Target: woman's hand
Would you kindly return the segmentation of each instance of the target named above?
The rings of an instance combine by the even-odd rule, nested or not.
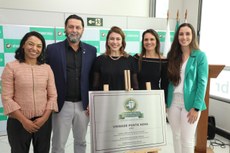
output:
[[[40,117],[36,119],[33,121],[35,125],[36,124],[40,129],[44,124],[48,119],[49,119],[50,115],[52,112],[52,110],[45,110],[44,114]]]
[[[49,118],[42,117],[40,117],[36,119],[32,122],[35,124],[40,128],[42,127],[47,120]]]
[[[192,108],[187,115],[188,119],[188,121],[191,125],[192,124],[197,121],[198,117],[198,112],[193,108]]]
[[[16,119],[21,122],[21,123],[25,130],[29,132],[30,133],[37,132],[39,130],[39,126],[37,126],[37,125],[33,123],[34,122],[24,116],[20,110],[17,110],[15,111],[11,113],[10,112],[10,116]]]
[[[22,125],[23,125],[24,129],[30,133],[33,133],[38,131],[40,127],[33,123],[34,122],[28,119],[24,119],[26,120],[21,121]]]

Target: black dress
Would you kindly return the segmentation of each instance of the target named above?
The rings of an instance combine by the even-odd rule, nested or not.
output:
[[[163,89],[165,93],[165,96],[167,96],[168,79],[167,78],[167,59],[149,58],[145,58],[143,57],[142,59],[141,68],[137,75],[139,85],[139,89],[142,90],[146,90],[146,82],[150,82],[151,84],[151,88],[152,90],[157,89]],[[134,56],[137,66],[138,64],[139,58],[140,58],[138,54],[135,54]]]
[[[117,57],[112,57],[112,58],[104,54],[97,57],[94,67],[94,77],[93,86],[94,90],[103,90],[103,85],[105,84],[109,84],[109,90],[125,90],[125,83],[124,74],[124,70],[130,70],[131,80],[131,87],[134,89],[138,89],[137,74],[137,67],[134,59],[132,56],[124,57],[125,56]]]

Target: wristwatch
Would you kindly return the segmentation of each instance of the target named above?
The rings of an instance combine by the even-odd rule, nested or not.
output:
[[[200,109],[194,108],[194,109],[197,113],[199,110]]]

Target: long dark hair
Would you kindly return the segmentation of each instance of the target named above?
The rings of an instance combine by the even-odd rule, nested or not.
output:
[[[171,48],[167,56],[168,60],[168,75],[169,81],[171,81],[172,82],[174,86],[176,86],[180,83],[181,79],[180,74],[182,62],[182,53],[181,46],[178,39],[180,29],[183,27],[188,27],[191,29],[192,33],[192,40],[189,46],[191,49],[198,50],[199,48],[197,39],[194,27],[189,23],[184,23],[180,25],[175,34],[174,39],[172,43],[172,44]]]
[[[161,59],[160,52],[160,41],[158,33],[154,30],[152,29],[148,29],[144,31],[142,35],[142,48],[139,59],[138,63],[139,67],[139,71],[141,71],[142,66],[142,62],[143,56],[147,55],[146,54],[146,50],[144,46],[144,40],[145,34],[149,33],[153,35],[155,37],[156,41],[156,48],[155,50],[159,58],[160,59]]]
[[[15,58],[20,62],[25,62],[25,55],[24,51],[23,46],[28,39],[29,37],[34,36],[41,40],[42,44],[42,51],[38,58],[37,59],[37,63],[38,65],[46,63],[45,62],[45,53],[46,45],[44,37],[39,33],[35,31],[31,31],[31,32],[26,33],[22,39],[20,43],[20,45],[18,49],[16,50],[15,54]]]

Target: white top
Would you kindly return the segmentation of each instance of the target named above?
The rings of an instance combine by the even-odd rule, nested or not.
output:
[[[183,63],[183,65],[182,66],[180,75],[181,79],[180,84],[179,82],[178,86],[174,86],[174,93],[178,93],[183,94],[184,81],[185,71],[188,59]]]

